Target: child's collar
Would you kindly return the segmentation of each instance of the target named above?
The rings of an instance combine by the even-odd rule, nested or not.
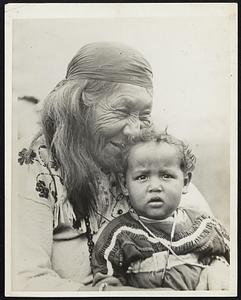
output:
[[[174,213],[170,216],[164,219],[161,219],[159,220],[147,218],[143,216],[138,215],[135,210],[131,207],[129,211],[132,216],[134,219],[143,221],[145,223],[153,223],[151,224],[158,223],[170,223],[170,222],[172,223],[174,219],[175,213],[176,211],[177,213],[177,210],[173,212]]]
[[[172,222],[174,217],[174,212],[172,215],[164,219],[161,219],[159,220],[147,218],[143,216],[139,216],[139,217],[143,222],[148,223],[161,223]]]

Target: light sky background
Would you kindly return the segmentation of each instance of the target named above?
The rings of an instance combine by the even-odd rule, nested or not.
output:
[[[203,194],[213,210],[215,215],[229,227],[229,152],[230,126],[230,107],[232,91],[232,58],[234,46],[234,41],[231,26],[233,15],[226,9],[213,9],[209,11],[207,6],[196,5],[190,10],[190,6],[185,6],[172,10],[169,4],[169,10],[160,5],[156,8],[154,16],[143,9],[141,14],[129,14],[119,5],[113,17],[95,14],[91,17],[83,16],[83,7],[78,5],[72,18],[67,8],[65,14],[61,13],[61,18],[51,18],[49,14],[36,15],[32,18],[16,18],[12,24],[12,76],[13,107],[16,117],[22,124],[26,124],[26,135],[30,136],[35,129],[35,125],[29,125],[35,121],[24,115],[24,108],[16,105],[16,97],[26,95],[44,99],[57,83],[65,77],[67,65],[80,47],[90,42],[103,41],[113,41],[122,42],[138,49],[151,64],[154,76],[154,95],[153,118],[156,124],[162,128],[168,127],[168,132],[188,141],[197,157],[197,164],[193,180],[195,184]]]

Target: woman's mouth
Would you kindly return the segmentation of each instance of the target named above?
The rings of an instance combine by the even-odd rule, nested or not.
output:
[[[116,142],[111,141],[110,144],[116,148],[119,148],[120,150],[124,148],[125,146],[125,144],[124,143]]]

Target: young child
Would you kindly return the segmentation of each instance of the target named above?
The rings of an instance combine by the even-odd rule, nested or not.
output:
[[[123,153],[123,175],[121,179],[124,194],[129,196],[130,211],[111,221],[103,230],[95,246],[92,261],[94,280],[93,285],[107,284],[112,285],[129,285],[141,288],[151,288],[164,287],[176,290],[195,290],[198,283],[202,269],[216,259],[222,260],[228,267],[229,259],[229,237],[224,228],[217,220],[197,211],[183,208],[179,206],[181,195],[187,192],[196,160],[190,149],[181,141],[166,133],[159,133],[152,131],[145,131],[128,145]]]

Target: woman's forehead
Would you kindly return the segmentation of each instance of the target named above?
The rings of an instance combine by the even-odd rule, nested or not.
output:
[[[113,103],[120,105],[120,106],[131,107],[142,104],[147,108],[151,108],[152,104],[152,95],[148,89],[142,87],[129,84],[119,84],[113,92],[113,94],[108,99]]]

